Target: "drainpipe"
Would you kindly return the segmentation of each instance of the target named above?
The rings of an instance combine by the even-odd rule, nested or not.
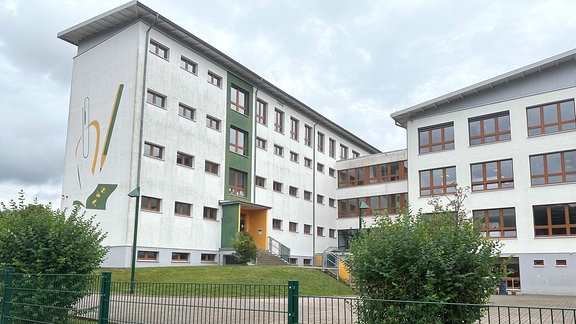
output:
[[[313,126],[312,142],[313,154],[313,163],[312,167],[313,171],[313,177],[312,200],[313,205],[312,218],[312,233],[313,237],[312,252],[312,261],[315,265],[315,260],[316,238],[316,206],[317,202],[316,191],[316,174],[317,170],[316,165],[316,135],[317,137],[316,131],[316,127],[318,123],[316,122]]]
[[[258,102],[258,97],[257,97],[259,89],[262,83],[262,77],[260,77],[260,80],[254,94],[254,105],[252,114],[253,116],[253,133],[252,131],[253,136],[252,147],[253,165],[252,169],[253,171],[252,192],[252,203],[256,203],[256,191],[255,187],[256,175],[256,166],[257,158],[256,142],[257,134],[256,130],[257,126],[257,120],[256,113]]]

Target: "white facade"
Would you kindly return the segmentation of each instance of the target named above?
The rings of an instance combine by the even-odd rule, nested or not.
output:
[[[493,231],[494,236],[509,236],[501,238],[503,255],[517,257],[518,266],[512,265],[513,270],[519,271],[519,278],[511,279],[515,285],[521,284],[520,290],[525,293],[545,293],[574,294],[576,286],[571,279],[576,273],[576,209],[576,176],[575,172],[576,142],[573,101],[576,96],[574,50],[547,60],[407,109],[391,115],[408,131],[408,159],[410,166],[408,181],[409,202],[414,210],[421,208],[426,212],[432,208],[428,204],[427,185],[429,170],[455,167],[455,183],[460,187],[473,188],[464,203],[468,211],[511,209],[515,211],[515,225],[504,225],[491,218],[491,226],[498,228],[509,227],[506,231]],[[552,125],[548,134],[537,135],[528,133],[527,108],[544,106],[568,100],[566,108],[562,108],[563,129],[552,130]],[[567,152],[564,160],[556,165],[565,169],[566,178],[558,183],[542,184],[532,184],[536,171],[531,169],[531,157],[556,152]],[[557,233],[545,235],[537,229],[533,206],[554,205],[566,207],[569,225],[558,225]],[[471,141],[478,118],[492,120],[500,114],[509,114],[509,128],[503,118],[500,131],[509,132],[499,141],[477,144]],[[427,144],[426,134],[432,128],[446,124],[453,125],[453,144],[449,144],[447,149],[430,152],[421,152]],[[508,181],[499,185],[498,177],[505,178],[503,169],[493,179],[489,174],[492,170],[486,170],[484,178],[488,185],[483,189],[476,181],[482,181],[482,173],[473,174],[472,169],[481,170],[479,164],[494,161],[512,161],[513,185]],[[491,163],[484,165],[487,169],[498,165]],[[454,183],[453,179],[445,178],[443,182]],[[549,173],[555,172],[551,161]],[[486,134],[494,133],[486,127]],[[450,141],[450,134],[443,139]]]

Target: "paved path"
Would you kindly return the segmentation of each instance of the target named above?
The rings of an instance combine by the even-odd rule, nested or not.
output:
[[[548,295],[493,295],[490,300],[492,304],[497,305],[519,306],[534,307],[568,308],[576,308],[576,296]]]

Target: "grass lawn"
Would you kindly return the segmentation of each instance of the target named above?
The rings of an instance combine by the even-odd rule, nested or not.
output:
[[[210,283],[259,284],[286,284],[290,280],[299,280],[299,295],[332,296],[351,296],[355,293],[350,287],[317,269],[288,266],[192,266],[190,267],[168,267],[136,268],[135,282],[176,283]],[[130,269],[114,270],[105,269],[101,271],[112,271],[112,282],[130,281]]]

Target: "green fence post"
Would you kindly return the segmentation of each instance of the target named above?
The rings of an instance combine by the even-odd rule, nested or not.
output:
[[[103,272],[101,275],[101,285],[100,300],[99,311],[98,324],[108,324],[109,316],[109,306],[110,300],[111,272]]]
[[[288,324],[294,324],[298,323],[298,316],[299,318],[298,309],[298,295],[299,281],[288,281]]]
[[[13,288],[13,279],[14,267],[9,267],[5,269],[4,276],[4,291],[2,301],[2,309],[1,320],[2,324],[9,324],[10,310],[11,304],[11,300]]]

